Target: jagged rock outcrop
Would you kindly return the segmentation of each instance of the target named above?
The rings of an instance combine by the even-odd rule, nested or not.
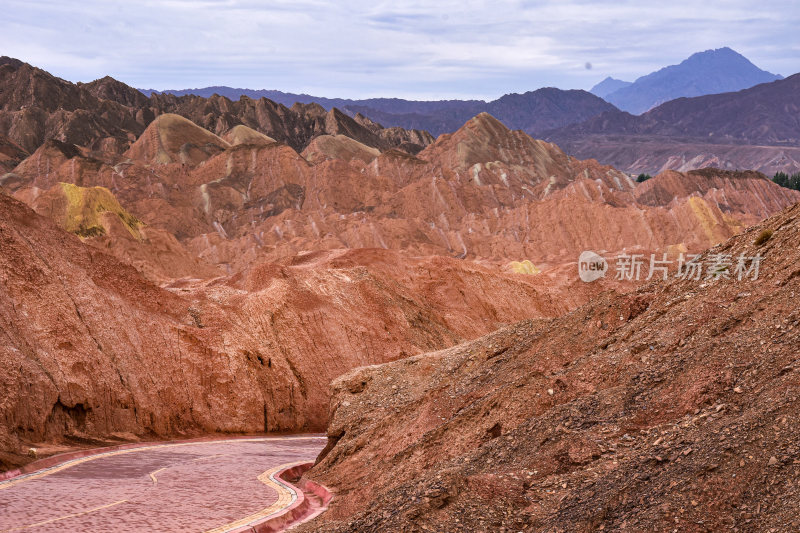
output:
[[[289,108],[266,99],[253,100],[245,96],[235,101],[216,95],[207,99],[191,95],[179,97],[167,94],[154,94],[150,100],[150,108],[155,114],[174,113],[186,117],[209,131],[222,135],[236,125],[241,124],[287,144],[297,151],[301,151],[316,137],[322,135],[345,135],[368,146],[382,150],[401,148],[418,151],[434,139],[425,132],[395,128],[387,130],[374,123],[360,123],[335,108],[327,111],[317,104],[295,104]]]
[[[3,174],[4,175],[9,172],[30,155],[14,142],[2,135],[0,135],[0,185],[2,185]]]
[[[356,113],[353,118],[357,123],[380,137],[384,142],[386,146],[398,149],[411,154],[415,154],[435,141],[435,137],[423,129],[405,129],[397,126],[389,127],[385,127],[378,123],[359,113]]]
[[[87,90],[27,64],[6,63],[0,66],[0,134],[4,134],[28,152],[32,153],[47,140],[54,139],[93,148],[117,148],[136,138],[145,126],[136,120],[136,114],[132,109],[112,101],[99,99]]]
[[[91,94],[99,99],[113,101],[128,107],[139,108],[147,106],[148,102],[148,98],[141,92],[109,76],[106,76],[97,80],[85,84],[78,82],[76,86],[86,88]]]
[[[404,130],[400,128],[385,129],[372,122],[360,123],[335,108],[328,111],[316,104],[298,104],[289,108],[266,99],[253,100],[245,97],[235,102],[217,95],[207,98],[192,96],[177,97],[167,94],[153,94],[149,99],[138,91],[108,76],[89,83],[73,84],[25,63],[7,58],[0,66],[0,132],[31,154],[45,142],[52,139],[93,149],[119,154],[127,150],[157,116],[170,113],[177,114],[218,135],[222,135],[238,125],[244,125],[302,151],[315,136],[326,134],[345,134],[371,147],[383,150],[395,148],[417,152],[434,139],[425,132]]]

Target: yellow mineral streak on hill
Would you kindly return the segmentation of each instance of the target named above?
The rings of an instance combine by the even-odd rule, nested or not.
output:
[[[108,229],[103,221],[103,214],[110,213],[118,216],[124,226],[131,235],[138,240],[143,239],[138,229],[145,225],[124,209],[110,191],[104,187],[82,187],[67,183],[59,183],[64,195],[65,203],[63,213],[62,226],[68,231],[84,238],[107,234]]]
[[[526,259],[522,261],[513,261],[508,265],[512,272],[522,274],[538,274],[542,271],[534,265],[531,261]]]
[[[688,199],[688,204],[698,221],[698,226],[706,235],[709,241],[713,243],[721,242],[737,231],[740,228],[730,228],[730,233],[723,231],[722,227],[727,220],[721,223],[718,217],[712,211],[711,206],[701,197],[693,196]]]

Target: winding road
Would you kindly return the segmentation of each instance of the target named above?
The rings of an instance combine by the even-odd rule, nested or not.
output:
[[[74,459],[48,468],[0,482],[0,533],[21,532],[161,532],[188,531],[220,533],[241,530],[281,511],[293,503],[297,497],[293,488],[275,477],[275,473],[293,465],[313,461],[325,444],[325,437],[302,435],[156,444],[116,450]]]

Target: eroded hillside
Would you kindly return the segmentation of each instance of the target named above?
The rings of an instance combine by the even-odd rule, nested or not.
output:
[[[609,293],[558,319],[521,322],[470,343],[384,365],[356,370],[335,381],[329,429],[329,446],[310,476],[338,490],[332,507],[321,520],[304,531],[594,531],[598,530],[785,531],[797,529],[800,434],[793,421],[798,408],[800,320],[796,303],[800,288],[800,206],[796,205],[702,254],[703,263],[725,257],[762,257],[759,270],[710,269],[711,276],[656,282],[624,295]]]

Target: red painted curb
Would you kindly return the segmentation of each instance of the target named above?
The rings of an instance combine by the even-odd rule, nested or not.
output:
[[[288,528],[311,519],[325,511],[333,496],[327,488],[312,481],[302,478],[302,475],[312,467],[314,463],[310,462],[285,469],[279,472],[275,477],[279,478],[282,482],[295,490],[297,497],[294,503],[279,514],[265,519],[259,523],[235,530],[231,533],[276,533],[284,531]],[[314,498],[308,498],[311,494]]]

